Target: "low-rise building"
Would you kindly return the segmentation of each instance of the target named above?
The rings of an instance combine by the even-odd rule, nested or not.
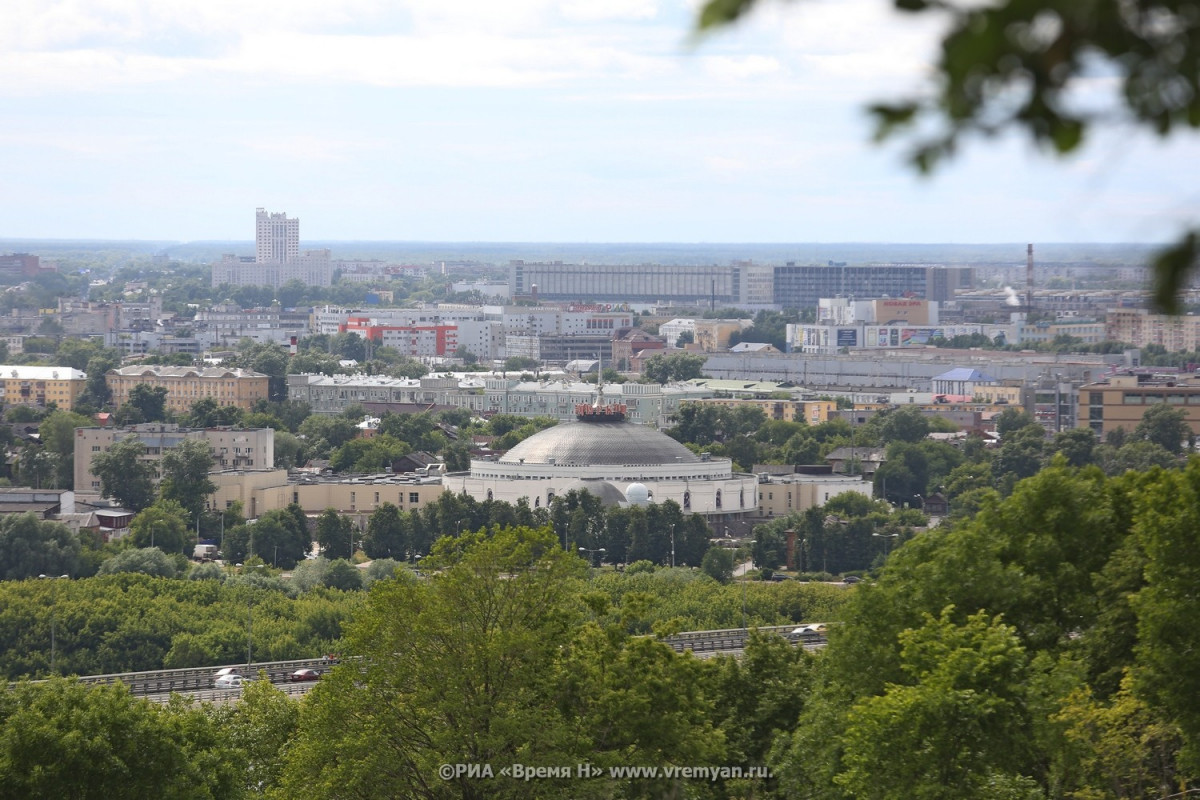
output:
[[[1152,405],[1164,403],[1182,412],[1193,433],[1200,434],[1200,377],[1189,375],[1143,373],[1138,374],[1114,375],[1104,380],[1083,385],[1078,390],[1077,427],[1090,427],[1102,440],[1119,427],[1131,433]]]
[[[92,474],[91,465],[95,456],[110,449],[112,445],[127,438],[136,438],[147,448],[142,460],[157,463],[164,453],[187,439],[199,439],[207,442],[213,450],[213,468],[217,470],[225,468],[258,469],[274,467],[274,432],[271,428],[251,429],[222,428],[190,429],[167,423],[146,423],[122,428],[102,427],[77,428],[75,432],[74,475],[75,487],[80,490],[100,490],[100,481]]]
[[[864,475],[835,474],[830,467],[801,467],[806,471],[783,474],[759,474],[758,479],[758,512],[761,517],[768,518],[788,515],[824,505],[835,496],[847,492],[857,492],[869,498],[874,498],[873,485]]]
[[[70,410],[78,397],[86,388],[87,374],[69,367],[12,365],[2,365],[0,369],[0,403],[7,405],[24,405],[44,407],[53,402],[59,409]]]
[[[108,371],[106,380],[116,407],[126,403],[133,388],[139,384],[167,388],[167,409],[177,412],[186,412],[197,400],[207,397],[222,406],[234,406],[248,411],[257,401],[268,398],[268,375],[243,369],[214,367],[207,368],[135,365]]]
[[[779,420],[793,422],[803,422],[813,426],[828,421],[837,411],[837,401],[822,400],[749,399],[745,398],[707,398],[692,402],[729,408],[733,408],[750,406],[760,408],[770,420]]]

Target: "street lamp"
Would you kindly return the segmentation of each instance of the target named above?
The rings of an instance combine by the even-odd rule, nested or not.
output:
[[[578,552],[588,554],[589,563],[594,567],[596,565],[593,563],[595,555],[606,553],[606,548],[591,549],[582,547],[578,547]]]
[[[248,593],[247,600],[247,676],[249,677],[251,673],[252,655],[252,605],[253,595],[248,586]],[[263,564],[257,564],[255,565],[248,565],[248,568],[255,569],[264,569],[267,567]],[[238,564],[239,568],[244,565]]]
[[[52,583],[52,615],[51,638],[50,671],[52,674],[56,672],[56,617],[57,595],[57,585]],[[44,574],[40,574],[38,579],[46,579],[54,581],[61,578],[65,579],[69,579],[69,575],[65,574],[58,576],[48,576]]]
[[[890,554],[890,540],[899,537],[899,533],[884,534],[882,533],[872,533],[872,537],[885,538],[885,561]]]
[[[670,564],[673,569],[676,566],[675,561],[675,525],[673,522],[670,527],[671,555],[671,560]]]

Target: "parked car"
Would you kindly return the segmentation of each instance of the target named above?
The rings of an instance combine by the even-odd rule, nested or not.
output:
[[[298,669],[288,676],[288,682],[308,682],[318,680],[321,673],[314,669]]]
[[[214,688],[219,689],[238,689],[242,688],[244,682],[243,677],[235,673],[228,673],[230,674],[218,675],[214,681]]]

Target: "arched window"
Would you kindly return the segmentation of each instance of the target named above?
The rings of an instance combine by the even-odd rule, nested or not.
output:
[[[683,497],[683,510],[690,510],[691,506],[691,501],[690,490],[685,490]]]
[[[740,507],[745,509],[745,494],[744,489],[740,489],[739,498]]]
[[[540,505],[540,496],[536,496],[534,502],[534,507],[539,509]]]
[[[717,490],[715,497],[715,505],[718,509],[722,508],[722,497],[721,490]]]
[[[489,489],[486,496],[487,501],[492,501],[493,499],[493,490]]]

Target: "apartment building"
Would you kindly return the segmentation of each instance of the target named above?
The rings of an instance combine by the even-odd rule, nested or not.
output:
[[[71,410],[77,398],[86,388],[87,376],[84,372],[67,367],[12,365],[2,365],[0,369],[0,403],[7,405],[24,405],[44,407],[52,402],[60,409]]]
[[[79,490],[100,490],[99,480],[91,473],[91,464],[96,455],[109,450],[113,444],[128,438],[136,438],[146,447],[144,461],[157,464],[165,453],[187,439],[197,439],[207,442],[213,450],[213,469],[260,469],[274,467],[274,432],[271,428],[253,429],[215,428],[205,429],[190,429],[167,423],[146,423],[122,428],[89,427],[76,429],[74,464],[75,487]]]
[[[1152,313],[1145,308],[1121,308],[1108,310],[1105,320],[1105,340],[1125,343],[1137,347],[1144,347],[1151,344],[1162,346],[1168,351],[1192,351],[1200,349],[1200,316],[1176,316]]]
[[[167,388],[167,409],[176,412],[185,412],[199,399],[209,397],[222,406],[234,406],[248,411],[259,399],[268,399],[268,376],[245,369],[212,367],[208,368],[134,365],[108,371],[106,381],[111,392],[114,405],[119,406],[127,402],[132,389],[139,384]]]

